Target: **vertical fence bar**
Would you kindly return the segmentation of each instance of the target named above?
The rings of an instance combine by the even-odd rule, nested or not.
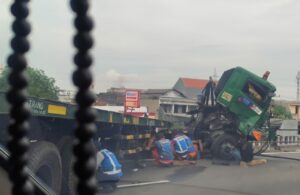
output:
[[[91,141],[96,129],[94,122],[95,118],[95,113],[92,111],[91,106],[95,100],[94,94],[89,90],[92,83],[92,75],[89,67],[92,65],[92,58],[89,51],[93,44],[93,40],[90,32],[93,28],[93,20],[88,16],[89,2],[88,0],[71,0],[70,3],[72,9],[76,15],[74,22],[75,27],[77,31],[73,39],[74,45],[77,49],[77,52],[74,57],[74,62],[77,67],[73,74],[73,83],[77,86],[78,90],[75,98],[78,105],[78,109],[76,113],[77,126],[75,130],[76,142],[74,146],[74,154],[76,158],[74,170],[79,179],[77,187],[77,191],[79,195],[94,195],[96,192],[96,187],[95,172],[96,168],[95,155],[95,149]]]
[[[15,0],[11,7],[11,12],[15,19],[12,25],[12,29],[15,35],[11,41],[12,54],[8,57],[7,62],[11,72],[9,73],[8,81],[10,85],[10,89],[7,93],[7,99],[11,106],[10,115],[11,120],[8,129],[11,138],[8,144],[8,149],[10,153],[9,163],[10,167],[9,174],[13,185],[12,190],[12,194],[17,195],[28,195],[33,194],[33,187],[28,178],[28,175],[25,169],[27,162],[26,152],[29,146],[29,142],[27,137],[28,127],[28,121],[30,113],[26,105],[26,92],[25,90],[28,84],[24,72],[27,66],[27,62],[24,54],[29,50],[30,46],[27,36],[30,32],[30,25],[26,20],[29,13],[28,4],[28,0]]]

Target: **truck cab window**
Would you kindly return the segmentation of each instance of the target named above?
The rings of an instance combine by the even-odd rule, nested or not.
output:
[[[266,100],[267,96],[267,90],[264,89],[263,86],[261,86],[254,82],[249,80],[250,81],[247,81],[243,88],[243,92],[251,99],[256,103],[260,105]]]

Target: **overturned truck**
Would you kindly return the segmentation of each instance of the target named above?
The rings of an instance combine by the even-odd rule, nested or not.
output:
[[[274,85],[267,81],[269,74],[268,70],[262,78],[250,72],[241,67],[235,67],[224,72],[217,84],[214,81],[210,80],[205,89],[197,110],[192,111],[188,114],[192,115],[188,128],[193,130],[194,138],[201,140],[207,152],[214,156],[225,160],[231,158],[231,151],[240,143],[251,141],[259,141],[275,139],[275,130],[271,128],[269,122],[269,108],[272,98],[275,94],[276,89]],[[264,143],[261,148],[255,152],[260,153],[267,147]]]

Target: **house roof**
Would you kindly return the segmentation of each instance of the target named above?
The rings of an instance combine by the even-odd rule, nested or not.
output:
[[[185,87],[187,88],[200,89],[200,90],[204,89],[204,88],[208,82],[208,80],[204,79],[200,79],[184,78],[180,78],[182,81]]]
[[[202,79],[183,78],[179,78],[175,84],[173,88],[173,90],[175,90],[180,93],[185,97],[191,99],[197,99],[197,97],[202,91],[205,87],[208,82],[208,80]]]

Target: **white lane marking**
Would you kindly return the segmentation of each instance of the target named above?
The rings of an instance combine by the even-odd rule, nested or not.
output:
[[[300,152],[298,151],[294,152],[271,152],[261,153],[265,155],[266,153],[266,155],[271,154],[269,155],[278,154],[300,154]]]
[[[128,184],[118,185],[117,188],[121,188],[134,187],[149,185],[160,184],[168,183],[171,181],[167,180],[158,180],[160,181],[145,182],[140,183]]]

